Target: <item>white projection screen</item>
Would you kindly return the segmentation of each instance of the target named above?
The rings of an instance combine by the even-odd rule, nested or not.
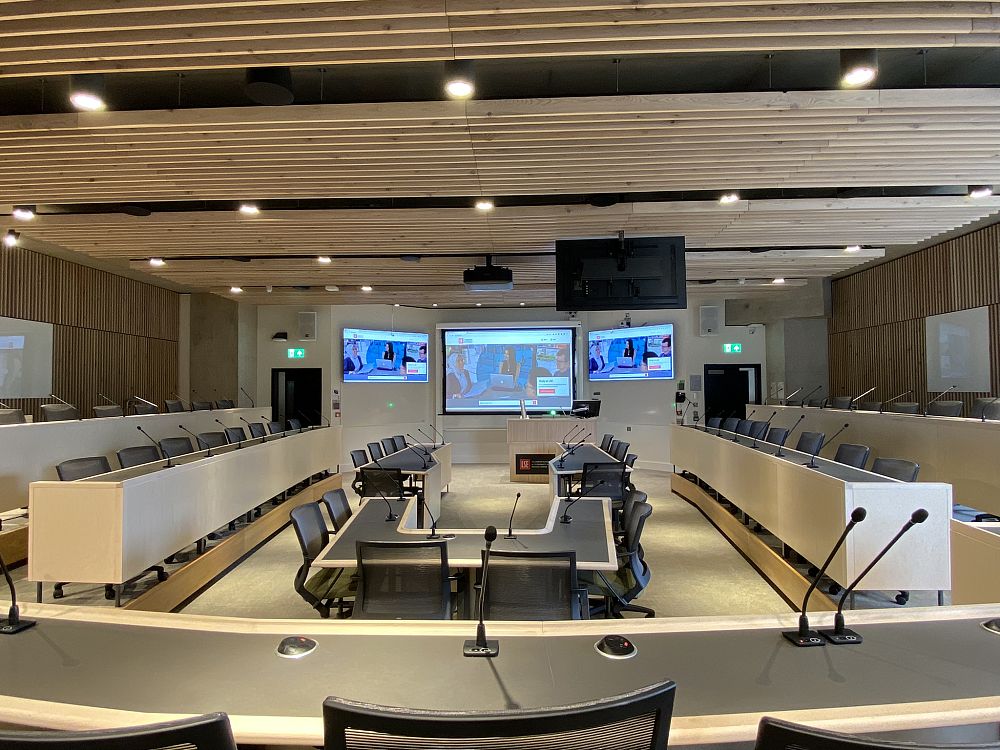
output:
[[[0,399],[17,398],[48,397],[52,392],[53,326],[47,323],[0,317]]]
[[[927,384],[929,392],[940,392],[954,386],[957,392],[990,392],[991,388],[989,353],[990,348],[989,317],[987,306],[926,317]]]

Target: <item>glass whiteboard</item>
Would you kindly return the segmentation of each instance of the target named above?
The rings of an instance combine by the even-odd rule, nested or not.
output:
[[[52,392],[53,326],[47,323],[0,317],[0,400],[7,398],[23,398],[48,397]]]
[[[927,380],[929,392],[941,392],[953,386],[957,392],[991,392],[989,352],[990,348],[989,315],[987,306],[934,316],[928,316],[925,323],[926,329]]]

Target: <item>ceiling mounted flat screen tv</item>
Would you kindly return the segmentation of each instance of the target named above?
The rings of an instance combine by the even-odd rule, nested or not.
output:
[[[628,238],[619,237],[610,239],[557,240],[556,245],[556,308],[561,311],[613,310],[625,309],[686,309],[686,274],[684,237],[662,237]]]

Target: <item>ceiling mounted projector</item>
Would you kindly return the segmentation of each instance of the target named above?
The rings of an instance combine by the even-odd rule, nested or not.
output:
[[[492,256],[486,255],[486,266],[477,266],[464,272],[464,286],[467,291],[478,292],[476,291],[486,292],[509,291],[513,289],[513,274],[511,269],[492,265]]]

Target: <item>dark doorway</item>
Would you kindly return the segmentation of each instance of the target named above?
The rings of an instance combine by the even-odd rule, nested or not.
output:
[[[322,368],[289,368],[287,369],[272,369],[271,386],[272,419],[286,425],[288,420],[294,418],[301,420],[304,426],[321,424],[322,394]]]
[[[761,404],[761,366],[757,364],[748,365],[726,364],[708,364],[704,366],[705,380],[705,418],[718,417],[725,418],[731,416],[744,417],[746,403]]]

